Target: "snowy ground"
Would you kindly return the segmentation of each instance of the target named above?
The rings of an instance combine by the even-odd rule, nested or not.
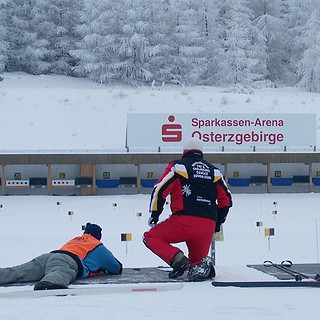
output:
[[[182,290],[174,291],[139,293],[119,293],[91,296],[45,297],[36,299],[18,298],[13,300],[1,298],[0,319],[18,320],[22,318],[31,320],[44,319],[86,319],[90,318],[125,319],[145,319],[149,318],[171,320],[202,317],[208,315],[221,320],[232,319],[300,319],[304,317],[314,317],[318,311],[318,299],[317,288],[214,288],[207,283],[186,283]],[[164,265],[162,261],[145,248],[141,240],[143,232],[148,229],[147,222],[148,195],[132,195],[127,196],[72,197],[22,196],[1,197],[0,226],[1,255],[0,266],[7,266],[22,263],[37,255],[57,248],[70,238],[82,232],[81,226],[88,221],[100,224],[103,228],[103,241],[123,263],[125,267],[150,266]],[[319,196],[315,194],[275,194],[255,195],[235,194],[234,205],[224,229],[224,242],[217,242],[216,267],[218,280],[247,279],[266,279],[270,277],[245,266],[250,263],[262,263],[266,258],[278,263],[285,259],[291,259],[294,263],[319,262],[319,255],[317,227]],[[127,243],[119,241],[121,233],[132,233],[132,241]],[[269,239],[264,236],[264,228],[275,228],[275,236]],[[0,295],[13,289],[11,288],[0,288]],[[256,221],[263,221],[264,225],[260,230],[256,225]],[[163,219],[170,213],[167,207],[163,215]],[[272,210],[277,210],[277,215],[272,214]],[[74,215],[70,216],[68,211],[73,211]],[[138,218],[138,211],[143,214]]]

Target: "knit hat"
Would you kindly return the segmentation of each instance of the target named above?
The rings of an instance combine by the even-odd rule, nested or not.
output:
[[[84,232],[85,234],[89,234],[94,237],[98,240],[100,240],[102,236],[102,229],[99,225],[95,224],[92,224],[88,222],[86,225]]]
[[[201,141],[196,138],[191,138],[187,140],[186,140],[184,144],[183,151],[184,153],[190,150],[197,150],[203,152],[203,146],[201,142]]]

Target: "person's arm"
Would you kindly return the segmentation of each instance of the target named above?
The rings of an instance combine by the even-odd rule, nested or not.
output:
[[[169,164],[164,172],[155,185],[152,192],[150,201],[149,210],[151,216],[149,219],[149,225],[151,226],[157,224],[160,214],[162,213],[166,198],[171,190],[171,186],[175,179],[174,163],[169,163]]]
[[[230,207],[232,207],[232,197],[230,192],[222,176],[221,179],[218,180],[217,185],[217,198],[218,208],[217,215],[216,228],[216,232],[220,231],[221,224],[223,224],[226,220],[229,210]]]
[[[104,245],[99,245],[99,246],[89,253],[85,259],[84,258],[84,262],[90,270],[92,272],[94,272],[100,269],[111,275],[121,274],[122,272],[122,265],[120,261],[115,258],[111,251],[107,249]]]

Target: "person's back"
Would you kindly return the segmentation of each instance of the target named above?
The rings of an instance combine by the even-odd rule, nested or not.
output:
[[[170,162],[165,171],[154,187],[151,198],[149,211],[155,216],[160,216],[167,196],[171,195],[171,208],[172,214],[179,214],[192,215],[210,218],[218,222],[218,212],[220,208],[231,207],[232,203],[231,195],[223,178],[221,171],[213,165],[203,159],[202,147],[192,140],[192,142],[195,146],[191,149],[185,149],[181,159]],[[201,148],[200,150],[194,148]]]
[[[105,247],[101,241],[102,233],[101,235],[102,230],[99,225],[87,223],[83,235],[74,238],[70,240],[59,249],[54,252],[63,252],[71,254],[80,260],[81,264],[79,267],[78,277],[84,278],[97,275],[102,272],[110,274],[121,274],[122,270],[122,264],[113,256],[112,252]]]
[[[172,214],[180,214],[200,216],[210,218],[216,220],[217,211],[218,209],[216,201],[219,192],[219,188],[226,188],[221,172],[213,165],[203,159],[203,155],[196,150],[192,150],[185,153],[182,158],[173,162],[175,174],[179,183],[171,194],[171,202],[176,202],[175,195],[183,201],[181,210],[176,210],[176,208],[172,208]],[[228,193],[226,192],[227,197],[226,202],[226,206],[228,206],[230,199]],[[182,193],[183,197],[179,194]]]
[[[190,265],[192,269],[203,262],[210,264],[210,259],[206,258],[214,232],[225,220],[232,203],[231,195],[220,171],[210,163],[203,159],[202,145],[198,140],[192,139],[187,142],[181,159],[170,162],[165,171],[155,185],[151,196],[149,225],[154,228],[144,234],[144,243],[148,248],[173,267],[171,277],[181,276]],[[171,198],[171,208],[172,216],[164,222],[157,224],[165,202],[169,194]],[[177,248],[170,244],[179,242],[186,242],[189,252],[188,258]],[[206,277],[212,274],[212,272],[204,275]],[[214,266],[207,267],[212,270]],[[197,280],[194,275],[192,280]]]

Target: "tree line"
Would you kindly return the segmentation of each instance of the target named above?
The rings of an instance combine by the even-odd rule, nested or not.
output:
[[[256,88],[286,85],[297,85],[311,92],[320,92],[320,0],[315,0],[4,0],[0,5],[0,72],[21,71],[32,74],[53,74],[87,78],[97,82],[109,84],[118,83],[133,85],[161,85],[165,84],[225,86],[236,92],[250,92]]]

